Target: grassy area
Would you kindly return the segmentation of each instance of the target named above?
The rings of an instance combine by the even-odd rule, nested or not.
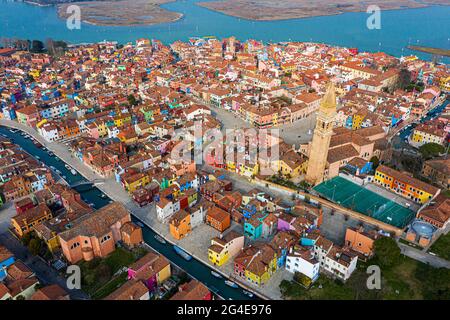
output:
[[[122,273],[112,279],[93,294],[91,295],[92,299],[99,300],[97,299],[102,299],[107,296],[113,292],[127,281],[127,273]]]
[[[113,277],[114,274],[122,268],[128,266],[134,262],[137,257],[134,253],[123,248],[118,248],[104,259],[96,258],[90,261],[84,261],[80,263],[82,278],[82,289],[89,294],[93,296],[106,296],[116,288],[122,278],[118,277]],[[112,280],[115,280],[119,282],[111,284]]]
[[[446,260],[450,260],[450,233],[445,234],[447,235],[441,235],[431,247],[428,252],[431,252]]]
[[[290,282],[285,280],[280,284],[280,289],[284,297],[290,299],[299,299],[303,300],[316,299],[351,300],[377,300],[381,299],[392,300],[450,299],[450,270],[443,268],[437,269],[402,255],[399,255],[387,263],[385,255],[382,259],[375,257],[367,262],[358,261],[358,266],[348,281],[345,283],[328,278],[323,273],[310,289],[306,289],[293,281]],[[366,283],[369,275],[366,272],[368,266],[375,265],[380,266],[381,272],[381,289],[377,290],[369,290]]]

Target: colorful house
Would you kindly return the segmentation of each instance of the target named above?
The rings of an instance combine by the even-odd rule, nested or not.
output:
[[[13,254],[5,247],[1,245],[0,246],[0,281],[2,281],[7,275],[6,270],[15,262],[15,258]]]
[[[171,276],[171,267],[169,261],[163,256],[155,253],[149,252],[143,257],[131,265],[128,269],[128,280],[142,280],[147,287],[151,292],[156,286],[160,285]]]
[[[276,253],[270,245],[257,243],[243,249],[239,255],[234,260],[234,273],[236,277],[246,280],[259,286],[266,283],[277,269],[277,258]]]
[[[179,240],[185,237],[191,230],[190,215],[187,211],[183,210],[180,210],[174,214],[170,220],[169,224],[170,226],[170,232],[173,237],[178,240]]]
[[[180,286],[179,287],[179,291],[169,299],[172,300],[212,300],[212,294],[205,285],[200,282],[196,280],[191,280],[191,281]]]
[[[437,188],[422,181],[383,165],[380,165],[377,169],[374,178],[374,182],[398,194],[415,202],[423,204],[435,197],[440,193],[440,189]]]
[[[230,231],[224,236],[215,237],[211,241],[211,245],[208,249],[208,257],[209,261],[215,265],[220,266],[224,264],[231,258],[238,254],[244,245],[244,236],[234,231]]]
[[[222,209],[216,206],[214,206],[209,209],[208,210],[206,217],[206,223],[214,228],[219,231],[222,232],[229,228],[231,223],[231,218],[229,213]]]

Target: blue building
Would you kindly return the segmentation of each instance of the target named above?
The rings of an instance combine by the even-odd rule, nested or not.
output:
[[[6,248],[2,246],[0,246],[0,281],[2,281],[7,275],[5,268],[6,269],[10,266],[15,262],[15,258],[13,254]]]

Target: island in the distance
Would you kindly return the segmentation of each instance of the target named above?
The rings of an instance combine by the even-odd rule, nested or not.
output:
[[[113,0],[109,1],[94,1],[66,2],[58,5],[58,17],[65,18],[69,17],[71,13],[66,12],[69,5],[78,5],[81,10],[81,20],[86,23],[104,26],[124,26],[147,25],[151,25],[176,21],[182,17],[183,14],[163,9],[159,6],[162,4],[172,2],[176,0]],[[63,2],[61,0],[56,3]]]
[[[406,9],[411,8],[421,8],[433,5],[449,5],[449,0],[368,0],[364,1],[356,0],[341,0],[337,1],[323,0],[223,0],[218,1],[198,2],[197,4],[206,8],[232,16],[252,20],[266,21],[271,20],[281,20],[319,16],[334,15],[349,12],[362,12],[366,11],[369,5],[376,5],[382,10]]]

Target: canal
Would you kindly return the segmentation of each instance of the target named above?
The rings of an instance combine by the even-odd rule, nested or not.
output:
[[[251,298],[244,294],[242,288],[233,288],[225,284],[223,279],[217,278],[211,275],[211,269],[205,264],[194,258],[189,261],[184,260],[182,257],[175,253],[171,244],[167,242],[166,244],[161,243],[155,239],[156,233],[144,224],[143,233],[144,241],[153,249],[163,255],[174,264],[185,271],[192,277],[203,283],[212,291],[216,293],[225,299],[241,300],[258,299],[255,297]],[[66,183],[73,184],[87,180],[78,173],[74,175],[65,167],[65,163],[55,156],[52,156],[47,152],[35,145],[32,140],[22,135],[20,131],[12,132],[6,127],[0,126],[0,135],[9,139],[31,155],[35,157],[39,157],[40,161],[48,167],[53,167],[61,172],[61,176],[65,176]],[[80,193],[81,197],[86,203],[91,204],[96,209],[103,207],[112,201],[96,187],[91,185],[81,185],[73,189]],[[133,222],[142,222],[137,218],[132,216]]]
[[[417,125],[419,123],[424,123],[439,116],[445,109],[448,104],[450,100],[446,99],[443,103],[437,106],[428,112],[425,117],[424,117],[417,122],[412,123],[401,130],[398,135],[393,140],[394,147],[397,149],[401,149],[404,145],[405,141],[411,134],[414,129]]]

